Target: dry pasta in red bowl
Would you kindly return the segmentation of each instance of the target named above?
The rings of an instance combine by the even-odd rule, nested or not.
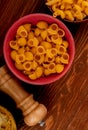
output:
[[[62,77],[69,69],[73,61],[74,57],[75,49],[73,37],[67,27],[59,20],[51,16],[46,14],[39,13],[37,14],[31,14],[23,17],[13,24],[11,28],[9,29],[5,38],[4,45],[4,54],[5,60],[9,68],[13,73],[14,75],[23,81],[32,84],[39,85],[52,83]],[[8,50],[8,56],[7,53],[6,53]]]

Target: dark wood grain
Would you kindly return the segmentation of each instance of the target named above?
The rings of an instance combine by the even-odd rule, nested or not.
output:
[[[76,24],[65,23],[72,33],[74,37],[75,43],[75,48],[76,48],[74,61],[70,69],[66,75],[64,77],[57,81],[51,84],[42,86],[36,86],[30,85],[23,83],[23,86],[25,90],[29,92],[34,94],[34,98],[45,105],[48,109],[48,113],[44,121],[45,121],[45,124],[42,128],[38,125],[33,127],[29,127],[24,123],[23,118],[21,111],[17,109],[13,100],[7,95],[1,92],[0,93],[0,105],[2,105],[8,108],[12,113],[15,119],[17,124],[18,130],[88,130],[88,23]],[[45,5],[43,0],[14,0],[0,0],[0,53],[1,61],[0,65],[1,67],[4,63],[5,64],[3,56],[3,50],[2,50],[4,38],[9,27],[18,19],[23,16],[31,13],[40,12],[47,13],[51,15],[51,13]],[[8,104],[4,103],[8,101]]]

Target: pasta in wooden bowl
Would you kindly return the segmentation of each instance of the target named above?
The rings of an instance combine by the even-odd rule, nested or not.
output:
[[[80,22],[84,22],[88,21],[88,0],[45,0],[45,3],[49,8],[53,14],[54,17],[57,17],[66,21],[71,22],[77,23]]]
[[[51,16],[46,14],[39,13],[37,14],[32,14],[25,16],[14,23],[7,33],[4,43],[4,54],[5,60],[9,68],[13,73],[14,75],[23,81],[28,83],[37,85],[48,84],[53,82],[59,79],[66,74],[66,73],[69,69],[74,59],[75,47],[73,38],[70,32],[66,26],[59,20]],[[6,53],[8,50],[8,56],[7,53]]]

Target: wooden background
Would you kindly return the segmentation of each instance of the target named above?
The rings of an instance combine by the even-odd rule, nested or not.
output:
[[[88,130],[88,22],[84,23],[74,24],[64,22],[70,30],[71,31],[75,41],[75,47],[76,49],[74,61],[70,69],[66,75],[62,78],[54,83],[42,86],[36,86],[24,83],[23,84],[24,89],[30,93],[34,94],[34,99],[39,101],[39,102],[44,104],[47,107],[48,113],[45,119],[44,118],[45,124],[42,128],[38,125],[37,125],[33,127],[29,127],[24,123],[23,118],[21,111],[16,108],[15,103],[9,96],[2,92],[0,92],[0,105],[2,105],[9,109],[10,111],[13,115],[16,121],[17,126],[18,130]],[[46,13],[52,15],[52,14],[49,10],[45,5],[44,0],[0,0],[0,66],[4,65],[5,63],[3,55],[3,43],[6,33],[9,28],[16,20],[25,15],[32,13],[38,13],[38,12],[42,13]]]

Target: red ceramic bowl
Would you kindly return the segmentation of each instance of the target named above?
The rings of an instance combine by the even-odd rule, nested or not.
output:
[[[4,55],[5,60],[8,67],[15,76],[19,79],[27,83],[37,85],[42,85],[49,84],[57,80],[58,80],[66,74],[70,67],[73,61],[74,57],[75,49],[74,40],[71,34],[71,33],[67,27],[59,20],[49,15],[40,13],[34,13],[36,14],[31,14],[23,17],[21,18],[12,25],[8,31],[5,38],[4,43],[3,49]],[[69,64],[65,65],[64,71],[62,73],[58,74],[56,74],[50,75],[46,77],[42,77],[38,79],[34,80],[31,80],[20,71],[16,69],[16,68],[13,61],[10,56],[11,49],[9,45],[9,42],[11,39],[12,41],[16,33],[17,28],[21,25],[27,23],[33,23],[31,24],[36,25],[37,22],[43,20],[49,23],[49,24],[53,23],[57,23],[59,26],[60,27],[65,31],[65,36],[68,42],[69,42],[69,46],[68,49],[70,57]]]

